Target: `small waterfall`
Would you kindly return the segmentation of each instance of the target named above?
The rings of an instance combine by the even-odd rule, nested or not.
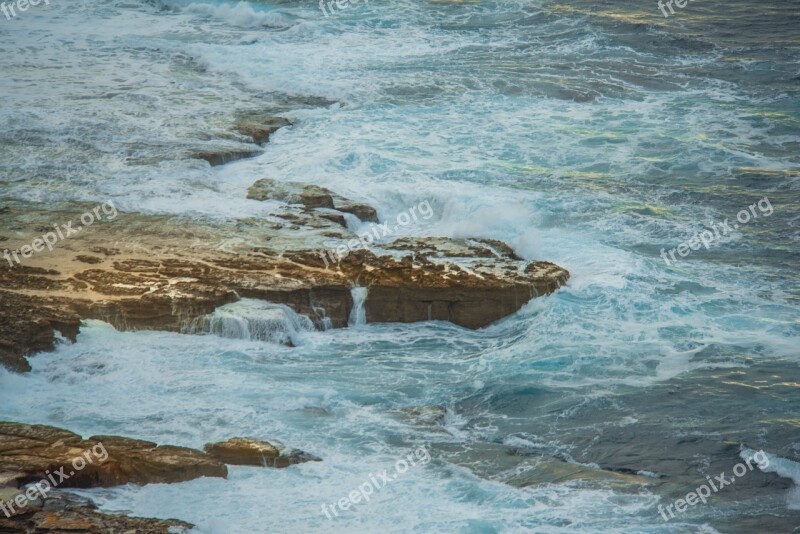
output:
[[[355,326],[367,324],[365,310],[365,303],[367,296],[369,290],[365,287],[353,287],[351,290],[353,305],[348,321],[348,326]]]
[[[318,325],[321,330],[326,331],[332,329],[333,327],[331,319],[328,317],[325,308],[312,305],[312,308],[318,317]]]
[[[314,331],[313,322],[307,317],[296,313],[288,306],[252,299],[244,299],[221,307],[201,320],[199,326],[199,331],[227,338],[256,340],[291,345],[297,345],[302,344],[303,333]]]

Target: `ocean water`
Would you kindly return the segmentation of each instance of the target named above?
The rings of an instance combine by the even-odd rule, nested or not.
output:
[[[322,532],[789,532],[800,523],[800,288],[798,284],[800,205],[800,8],[796,2],[697,0],[665,19],[655,2],[589,1],[364,1],[325,16],[315,2],[201,2],[158,0],[50,0],[0,24],[0,197],[45,202],[112,200],[120,210],[227,219],[264,215],[270,207],[245,199],[245,189],[262,176],[315,183],[375,206],[385,219],[428,199],[434,216],[400,229],[403,234],[501,238],[526,258],[552,260],[572,272],[570,284],[488,328],[473,332],[444,323],[371,325],[355,314],[352,328],[310,333],[287,311],[250,302],[219,312],[208,336],[116,331],[101,322],[87,322],[77,343],[34,357],[30,375],[0,374],[0,419],[51,424],[85,434],[115,434],[192,447],[238,435],[277,439],[324,459],[285,470],[232,467],[229,479],[86,491],[104,510],[192,521],[200,533]],[[667,523],[656,509],[701,485],[727,442],[770,453],[771,471],[785,481],[725,490]],[[232,112],[277,109],[294,123],[273,135],[262,156],[218,167],[185,157],[191,150],[237,146],[225,129]],[[431,456],[332,520],[322,511],[423,445]],[[729,224],[730,234],[669,264],[662,258],[699,231]],[[584,478],[564,480],[569,469],[585,469]],[[235,335],[253,323],[266,332]],[[290,335],[295,348],[272,342]]]

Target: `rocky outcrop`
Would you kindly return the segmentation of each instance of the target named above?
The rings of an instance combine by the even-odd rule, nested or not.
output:
[[[229,130],[247,138],[255,145],[244,144],[224,139],[219,139],[212,142],[210,147],[190,152],[189,157],[206,161],[212,166],[218,166],[242,159],[254,157],[264,153],[260,146],[268,142],[271,134],[283,127],[290,125],[289,121],[285,118],[262,112],[254,112],[256,113],[240,114],[234,125]]]
[[[276,444],[251,438],[232,438],[224,442],[205,444],[204,449],[206,453],[229,465],[243,465],[284,468],[293,465],[310,461],[321,461],[320,458],[298,450],[288,449],[280,444]]]
[[[19,263],[0,261],[0,364],[17,372],[29,369],[25,356],[52,348],[59,336],[74,341],[81,319],[100,319],[122,330],[150,329],[194,333],[199,322],[220,307],[245,297],[285,305],[308,318],[318,327],[346,327],[354,305],[351,291],[354,286],[369,288],[363,310],[367,322],[449,321],[468,328],[480,328],[513,313],[532,298],[553,292],[568,279],[567,271],[549,262],[521,260],[504,242],[478,239],[420,238],[370,242],[360,239],[345,226],[345,208],[369,220],[375,214],[323,188],[305,184],[281,183],[264,178],[250,188],[250,198],[277,200],[270,215],[231,222],[119,212],[115,220],[101,220],[70,239],[59,241],[51,252],[46,249]],[[9,229],[8,248],[32,242],[55,221],[73,221],[94,206],[75,203],[45,207],[20,201],[10,202],[0,214],[0,226]]]
[[[248,190],[247,198],[261,201],[274,200],[291,204],[301,204],[309,209],[318,208],[335,208],[330,192],[326,189],[315,185],[292,182],[281,182],[267,178],[263,178],[255,182]]]
[[[5,422],[0,424],[0,471],[6,484],[20,486],[45,479],[48,474],[59,473],[55,479],[60,487],[105,487],[131,483],[141,485],[152,483],[170,483],[186,481],[205,476],[214,477],[227,477],[227,469],[224,464],[200,451],[188,448],[164,445],[159,446],[151,442],[114,436],[95,436],[84,440],[77,434],[50,426]]]
[[[268,142],[271,134],[283,127],[292,125],[287,119],[267,113],[253,113],[251,114],[241,115],[232,129],[241,134],[252,138],[254,143],[261,145]]]
[[[80,320],[77,315],[56,306],[50,306],[42,299],[37,299],[0,291],[0,365],[17,372],[30,371],[30,365],[24,357],[35,352],[52,350],[56,339],[56,331],[65,338],[74,341],[79,330]]]
[[[352,214],[362,221],[367,222],[379,222],[377,211],[373,207],[366,204],[352,202],[336,195],[333,195],[335,209],[341,212]]]
[[[115,436],[94,436],[84,440],[74,433],[56,427],[0,421],[0,532],[66,532],[105,533],[120,529],[144,533],[183,532],[192,526],[179,521],[132,518],[98,513],[90,501],[63,491],[67,488],[109,487],[124,484],[177,483],[205,476],[226,478],[227,474],[226,464],[263,466],[282,468],[310,461],[321,461],[318,457],[280,444],[245,438],[237,438],[206,445],[205,452],[189,448],[155,444],[151,442]]]
[[[297,182],[281,182],[268,178],[262,178],[254,183],[248,190],[247,197],[254,200],[275,200],[292,204],[302,204],[306,209],[325,208],[334,210],[344,213],[350,213],[365,222],[379,222],[377,212],[372,206],[355,202],[340,196],[326,188],[311,184],[305,184]]]
[[[25,507],[7,514],[0,513],[0,533],[10,533],[63,534],[67,533],[84,534],[181,534],[189,532],[193,525],[181,521],[128,517],[97,512],[95,505],[89,500],[54,489],[44,498],[33,500]],[[0,501],[12,501],[15,492],[4,492],[0,487]]]

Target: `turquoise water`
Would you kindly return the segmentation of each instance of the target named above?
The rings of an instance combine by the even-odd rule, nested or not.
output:
[[[738,443],[769,452],[776,462],[800,458],[800,317],[797,280],[800,155],[800,13],[795,2],[692,2],[665,20],[655,2],[512,2],[438,3],[411,1],[361,3],[326,17],[313,2],[247,3],[133,2],[53,2],[0,23],[0,196],[48,202],[75,199],[113,202],[122,210],[227,218],[265,214],[263,204],[245,199],[245,189],[260,177],[313,182],[376,206],[384,219],[429,199],[435,217],[401,229],[407,234],[502,238],[524,257],[555,261],[573,274],[566,288],[477,333],[445,324],[379,325],[304,334],[304,342],[291,349],[265,342],[157,333],[119,333],[95,321],[86,325],[78,343],[32,359],[33,373],[23,377],[0,372],[2,419],[55,424],[87,435],[113,433],[193,447],[239,434],[278,439],[325,459],[282,471],[232,467],[230,480],[201,480],[175,485],[88,491],[105,509],[191,521],[203,532],[759,532],[788,532],[798,524],[797,464],[781,463],[781,481],[723,491],[678,519],[664,523],[655,509],[696,488],[714,468],[729,469],[738,461]],[[263,156],[215,168],[181,156],[224,131],[225,113],[276,106],[295,124],[274,134]],[[430,446],[432,461],[409,470],[373,497],[330,521],[321,510],[422,445]],[[755,203],[751,216],[728,236],[668,266],[661,257],[703,229],[735,218]],[[593,482],[536,478],[562,464],[590,469]],[[414,421],[406,409],[431,404],[447,410],[438,422]],[[642,481],[597,478],[645,473]]]

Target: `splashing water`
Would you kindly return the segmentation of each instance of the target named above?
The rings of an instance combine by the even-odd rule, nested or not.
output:
[[[368,288],[364,287],[353,287],[351,290],[353,305],[348,321],[348,327],[367,325],[365,308],[365,304],[368,293]]]
[[[302,343],[305,334],[314,330],[314,324],[308,317],[298,314],[287,306],[251,299],[243,299],[234,303],[220,307],[212,314],[200,320],[198,326],[193,329],[194,332],[203,332],[226,338],[265,341],[275,343],[298,345]]]

